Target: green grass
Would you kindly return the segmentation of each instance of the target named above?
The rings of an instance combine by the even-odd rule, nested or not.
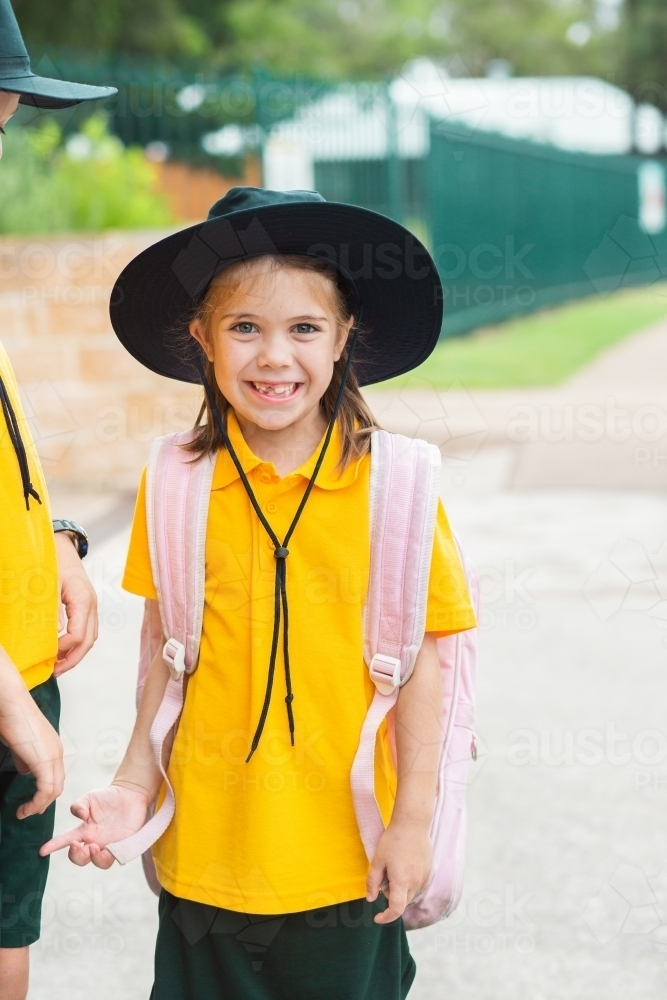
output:
[[[441,342],[426,362],[414,371],[387,384],[405,384],[415,377],[427,380],[437,387],[448,387],[454,382],[461,382],[465,387],[490,388],[553,385],[561,382],[592,360],[599,352],[667,315],[667,283],[646,288],[632,289],[572,302]]]

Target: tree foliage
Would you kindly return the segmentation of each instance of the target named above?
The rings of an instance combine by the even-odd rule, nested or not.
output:
[[[229,37],[235,41],[229,55],[248,65],[255,58],[282,70],[297,68],[311,75],[330,76],[376,77],[397,71],[409,59],[424,55],[439,59],[459,55],[470,73],[483,74],[490,59],[506,59],[518,74],[533,74],[584,72],[599,61],[596,41],[587,51],[567,41],[566,32],[572,23],[589,19],[591,13],[589,0],[574,0],[566,5],[557,5],[548,0],[462,0],[444,5],[441,0],[323,0],[314,5],[310,0],[230,0],[224,13]]]
[[[516,75],[593,74],[604,76],[663,105],[667,79],[667,0],[620,0],[620,21],[613,3],[596,0],[56,0],[12,0],[28,44],[40,49],[58,45],[90,52],[123,53],[200,60],[204,66],[228,70],[261,68],[274,72],[328,78],[378,77],[397,72],[406,61],[419,55],[444,60],[457,54],[471,74],[481,74],[492,59],[506,59]],[[655,84],[652,98],[647,83]]]
[[[621,30],[622,45],[620,70],[623,84],[640,100],[656,104],[667,112],[667,5],[664,0],[625,0]]]
[[[56,0],[13,0],[13,7],[27,43],[36,47],[60,46],[87,51],[121,52],[169,56],[206,56],[222,39],[221,31],[214,28],[219,24],[218,10],[220,3],[209,0]]]
[[[566,39],[567,28],[574,22],[592,20],[594,0],[571,0],[561,4],[548,0],[413,0],[165,0],[23,0],[14,0],[14,7],[28,43],[42,48],[51,45],[111,52],[197,56],[228,66],[250,68],[259,65],[277,71],[332,77],[380,75],[396,71],[407,59],[424,54],[436,57],[457,54],[470,61],[475,71],[491,58],[508,58],[518,72],[569,72],[590,61],[590,47],[578,48]]]

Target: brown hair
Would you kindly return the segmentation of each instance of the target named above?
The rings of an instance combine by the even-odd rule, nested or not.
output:
[[[193,317],[207,325],[223,294],[230,295],[256,270],[259,262],[268,263],[272,270],[289,269],[319,275],[330,294],[336,320],[341,325],[347,324],[353,315],[349,290],[337,269],[327,259],[297,254],[272,254],[240,261],[224,269],[211,283],[202,302]],[[350,461],[367,453],[370,447],[370,433],[378,426],[360,391],[352,360],[337,418],[342,445],[339,467],[342,471]],[[198,458],[216,452],[225,445],[206,394],[196,424],[196,432],[192,441],[186,448],[196,453]],[[335,362],[331,381],[320,402],[323,415],[328,423],[332,416],[347,360],[349,339],[339,359]],[[204,372],[223,421],[231,407],[217,385],[213,363],[205,359]],[[205,414],[206,420],[200,423]]]

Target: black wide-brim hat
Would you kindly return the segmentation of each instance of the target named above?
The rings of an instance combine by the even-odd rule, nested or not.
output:
[[[32,72],[29,57],[14,13],[9,0],[0,0],[0,91],[19,94],[19,103],[45,109],[60,109],[72,106],[85,101],[98,100],[112,96],[118,92],[115,87],[100,87],[38,76]]]
[[[315,191],[276,192],[257,188],[234,187],[212,207],[206,221],[173,234],[146,249],[128,264],[117,280],[111,296],[110,317],[116,334],[129,353],[151,371],[184,382],[201,383],[203,352],[188,334],[188,326],[213,277],[231,263],[268,254],[300,254],[325,258],[337,267],[349,288],[352,308],[364,334],[353,365],[360,385],[376,383],[412,370],[428,357],[439,339],[442,321],[442,289],[437,270],[426,248],[411,232],[387,217],[360,207],[326,201]]]

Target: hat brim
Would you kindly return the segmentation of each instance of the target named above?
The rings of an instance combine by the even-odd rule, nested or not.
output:
[[[0,78],[0,90],[7,92],[19,94],[19,103],[43,109],[57,110],[73,106],[83,102],[104,99],[117,94],[117,87],[102,87],[31,75],[12,79]]]
[[[329,258],[351,280],[362,307],[363,341],[354,365],[361,386],[383,381],[414,369],[428,357],[438,341],[442,323],[442,287],[434,264],[424,245],[404,227],[380,214],[354,206],[323,201],[276,205],[234,213],[184,229],[149,247],[130,262],[116,281],[111,297],[110,316],[115,333],[132,356],[150,370],[167,377],[193,383],[201,383],[201,351],[186,328],[211,278],[227,264],[268,253],[296,253]]]

